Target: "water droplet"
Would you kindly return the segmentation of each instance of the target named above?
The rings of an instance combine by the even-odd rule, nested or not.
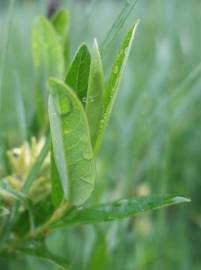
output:
[[[87,97],[83,97],[82,100],[82,102],[87,103]]]
[[[94,102],[94,97],[93,96],[89,96],[89,102]]]
[[[72,104],[68,96],[67,95],[64,95],[60,96],[60,97],[56,99],[56,107],[58,112],[61,116],[65,116],[69,114],[72,110]]]
[[[105,122],[103,118],[100,122],[100,128],[103,129],[104,127],[104,122]]]

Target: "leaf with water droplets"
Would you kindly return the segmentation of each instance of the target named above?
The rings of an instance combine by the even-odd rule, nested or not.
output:
[[[65,83],[71,87],[76,93],[80,100],[82,101],[83,105],[85,105],[84,98],[88,98],[87,97],[88,82],[90,69],[91,57],[89,51],[86,45],[87,44],[82,44],[78,49],[70,66],[67,72],[66,78],[65,79]]]
[[[92,145],[93,147],[95,144],[98,133],[98,129],[100,120],[103,114],[103,99],[104,83],[104,79],[102,63],[97,41],[95,39],[94,43],[92,57],[90,72],[89,80],[89,84],[87,97],[86,110],[88,120],[90,129],[90,133]]]
[[[86,115],[83,107],[79,100],[72,90],[61,82],[54,79],[50,79],[49,82],[50,93],[49,102],[49,115],[51,132],[54,156],[64,194],[64,198],[72,205],[78,205],[85,202],[91,194],[94,188],[95,178],[95,166],[89,131]]]
[[[190,200],[184,197],[166,195],[162,196],[151,196],[141,197],[134,199],[123,199],[115,202],[102,204],[96,206],[88,207],[76,207],[73,209],[62,218],[51,225],[51,228],[54,229],[69,225],[91,224],[101,222],[106,222],[124,218],[131,217],[144,213],[146,211],[155,210],[164,207],[177,204],[182,203],[190,202]]]
[[[130,51],[138,23],[135,23],[128,32],[124,39],[119,52],[117,56],[116,60],[112,69],[111,75],[110,75],[108,83],[107,83],[104,95],[104,113],[102,118],[100,121],[98,136],[95,147],[95,153],[97,153],[99,149],[105,129],[108,123],[113,106],[117,93],[120,83],[125,67]]]

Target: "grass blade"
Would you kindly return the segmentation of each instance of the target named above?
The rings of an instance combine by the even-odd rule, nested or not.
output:
[[[10,37],[12,22],[14,10],[15,2],[15,0],[10,0],[9,14],[8,18],[8,30],[6,38],[5,45],[2,55],[3,55],[2,59],[0,75],[0,113],[2,109],[2,90],[4,74],[6,64],[6,60],[8,55],[8,50]]]
[[[121,29],[128,18],[130,14],[136,5],[138,1],[139,0],[132,0],[130,1],[126,1],[126,2],[123,8],[120,13],[117,17],[111,28],[108,32],[105,39],[104,40],[101,47],[101,51],[104,55],[105,53],[116,37]]]

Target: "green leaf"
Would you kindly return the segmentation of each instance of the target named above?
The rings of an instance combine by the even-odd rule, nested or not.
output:
[[[117,219],[121,219],[138,215],[143,213],[147,211],[158,209],[163,207],[181,203],[189,202],[190,200],[183,197],[174,196],[170,196],[166,195],[167,196],[152,196],[142,197],[135,199],[123,199],[115,202],[103,204],[91,207],[78,207],[73,209],[65,216],[51,225],[51,229],[59,228],[68,225],[92,224],[94,223],[112,221]]]
[[[103,68],[100,54],[98,46],[96,39],[94,42],[92,58],[90,71],[89,82],[87,97],[86,108],[87,118],[89,123],[92,146],[94,146],[98,135],[98,131],[100,119],[102,118],[103,112],[103,101],[104,85],[104,81]]]
[[[95,147],[95,153],[97,153],[99,149],[105,129],[108,123],[111,113],[116,97],[117,93],[121,80],[127,61],[133,41],[136,30],[138,23],[137,21],[136,25],[135,23],[128,32],[124,39],[119,52],[117,56],[116,60],[113,66],[112,70],[108,83],[107,83],[104,95],[104,112],[103,117],[100,121],[99,125],[99,129],[98,136]]]
[[[51,151],[51,177],[52,191],[51,196],[52,194],[52,200],[55,206],[58,207],[61,205],[62,200],[64,196],[62,186],[59,178],[59,174],[56,165],[53,152],[53,148]]]
[[[40,72],[45,69],[46,75],[49,76],[54,76],[58,78],[63,78],[64,70],[64,62],[62,50],[59,40],[55,31],[53,27],[49,21],[44,17],[42,16],[37,19],[33,25],[32,34],[32,46],[33,58],[34,64],[36,69]]]
[[[69,268],[69,262],[65,259],[58,256],[54,254],[50,251],[48,249],[44,242],[45,241],[34,240],[33,241],[29,241],[29,242],[24,244],[17,248],[17,251],[31,256],[40,258],[50,262],[64,270],[70,269]]]
[[[87,44],[82,44],[78,49],[72,62],[67,72],[66,78],[65,79],[65,83],[71,87],[76,93],[79,98],[82,102],[84,104],[85,104],[87,97],[88,82],[89,78],[90,69],[91,57],[88,49],[86,45]]]
[[[95,165],[91,143],[87,119],[84,109],[77,97],[71,89],[58,80],[50,79],[49,82],[50,93],[49,104],[49,115],[51,132],[54,156],[63,190],[65,199],[72,205],[78,205],[85,202],[91,194],[94,188],[95,178]]]
[[[37,203],[33,205],[32,211],[33,215],[34,222],[35,228],[42,226],[45,223],[49,220],[52,215],[54,211],[54,207],[52,203],[51,197],[50,195],[48,196]],[[13,229],[16,235],[17,234],[19,238],[20,237],[30,232],[31,227],[30,229],[29,215],[28,211],[23,211],[22,213],[20,212],[18,218],[13,225]]]
[[[56,32],[53,27],[51,23],[45,17],[41,16],[34,22],[32,30],[32,51],[33,59],[35,70],[35,100],[36,114],[35,119],[36,125],[38,130],[45,129],[47,128],[47,113],[46,115],[47,107],[47,97],[46,86],[49,76],[53,76],[60,79],[64,79],[64,60],[62,47],[59,39]]]
[[[59,10],[52,19],[52,24],[55,30],[59,41],[64,52],[67,40],[69,24],[69,12],[66,10]]]

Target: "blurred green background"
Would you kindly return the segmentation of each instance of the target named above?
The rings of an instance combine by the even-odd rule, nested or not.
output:
[[[140,17],[140,23],[134,44],[112,117],[97,164],[98,175],[96,190],[91,200],[96,202],[112,200],[122,197],[136,196],[144,194],[163,194],[167,193],[184,195],[193,199],[190,205],[173,207],[132,219],[94,226],[86,226],[60,231],[49,237],[48,242],[50,247],[54,252],[70,259],[74,270],[162,270],[201,270],[201,127],[201,7],[201,0],[170,0],[166,1],[154,0],[139,0],[135,8],[123,28],[104,54],[104,63],[106,70],[109,70],[114,59],[114,53],[124,34],[126,27]],[[6,140],[8,148],[20,145],[26,138],[30,138],[29,126],[34,112],[33,95],[34,73],[31,54],[31,26],[36,16],[47,13],[48,0],[34,1],[16,0],[15,5],[2,85],[3,93],[1,100],[2,108],[0,118],[0,126]],[[107,0],[92,1],[86,0],[63,0],[61,6],[69,9],[71,14],[70,31],[70,55],[72,56],[81,42],[86,41],[90,46],[95,36],[101,44],[115,19],[127,1]],[[26,256],[16,256],[6,262],[0,257],[0,270],[59,269],[51,264]],[[8,1],[0,0],[0,61],[3,62],[3,54],[8,28]],[[17,93],[16,87],[23,93],[23,101]],[[24,110],[25,119],[21,119]],[[21,125],[26,122],[26,127]]]

